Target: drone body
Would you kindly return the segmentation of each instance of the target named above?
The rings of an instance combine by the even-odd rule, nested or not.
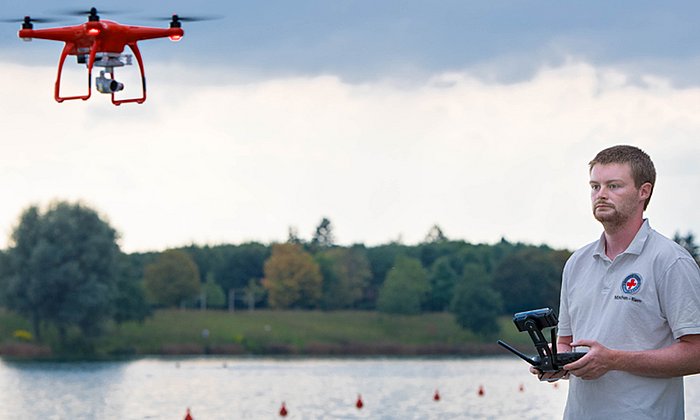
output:
[[[100,19],[94,7],[88,13],[88,21],[80,25],[41,29],[34,29],[32,22],[42,22],[26,16],[18,33],[19,37],[26,41],[37,39],[60,41],[65,43],[59,61],[54,96],[57,102],[79,99],[86,100],[90,98],[92,91],[92,71],[95,66],[104,68],[95,79],[96,88],[101,93],[110,94],[113,105],[132,102],[143,103],[146,99],[146,88],[145,75],[142,57],[136,42],[143,40],[168,37],[173,41],[179,41],[185,33],[181,27],[182,19],[173,14],[169,28],[160,28],[125,25],[112,21]],[[86,65],[88,73],[88,87],[86,94],[74,96],[61,96],[60,87],[64,62],[69,55],[76,56],[77,63]],[[114,78],[114,68],[132,64],[132,56],[123,52],[128,45],[138,63],[142,84],[142,93],[140,97],[121,99],[115,98],[115,93],[123,90],[124,86]]]

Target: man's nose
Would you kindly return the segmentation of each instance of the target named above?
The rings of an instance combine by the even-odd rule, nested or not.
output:
[[[597,200],[598,199],[605,199],[607,198],[607,194],[605,188],[603,187],[601,187],[596,190],[594,190],[592,197]]]

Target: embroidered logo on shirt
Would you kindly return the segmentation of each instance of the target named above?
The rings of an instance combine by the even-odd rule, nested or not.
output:
[[[636,294],[639,290],[641,286],[642,282],[642,277],[638,274],[634,273],[627,276],[623,281],[621,285],[622,291],[626,294]]]

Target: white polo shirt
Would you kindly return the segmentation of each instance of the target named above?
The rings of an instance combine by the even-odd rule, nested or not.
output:
[[[582,339],[594,340],[611,349],[635,351],[663,348],[672,344],[683,335],[700,334],[700,268],[684,248],[653,230],[646,220],[627,249],[612,261],[605,255],[604,236],[574,253],[566,263],[563,274],[559,318],[559,336],[572,336],[574,341]],[[595,380],[583,380],[572,375],[564,419],[684,419],[683,378],[652,378],[633,375],[622,371],[612,371]]]

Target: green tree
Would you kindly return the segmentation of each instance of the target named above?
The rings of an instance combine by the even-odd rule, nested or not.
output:
[[[435,224],[431,228],[427,234],[423,242],[426,243],[437,243],[444,242],[448,241],[447,237],[444,234],[442,230],[439,225]]]
[[[227,301],[226,295],[222,287],[216,282],[213,273],[208,273],[206,277],[207,279],[203,286],[206,303],[207,307],[214,308],[222,308],[226,305]]]
[[[554,251],[545,247],[527,247],[514,252],[503,258],[493,273],[493,286],[502,296],[505,310],[510,313],[546,307],[556,308],[558,306],[563,266],[569,254],[565,251]]]
[[[424,267],[432,267],[436,260],[442,257],[449,257],[454,260],[457,254],[464,246],[464,242],[441,240],[437,240],[432,242],[423,242],[416,247],[421,263]]]
[[[460,276],[453,268],[449,257],[443,256],[436,260],[432,266],[429,275],[429,280],[431,288],[429,298],[426,303],[427,308],[434,311],[442,311],[448,309],[453,296],[454,286]]]
[[[696,261],[700,263],[700,247],[695,242],[694,234],[691,232],[689,232],[684,236],[681,235],[679,231],[674,234],[673,240],[687,250],[690,254]]]
[[[464,266],[470,263],[474,263],[480,265],[485,269],[487,273],[491,273],[493,269],[498,257],[494,255],[495,253],[500,254],[500,252],[496,252],[498,245],[494,246],[483,244],[474,245],[472,244],[462,243],[460,248],[449,254],[451,263],[456,272],[460,274],[463,272]]]
[[[142,322],[153,313],[146,297],[146,293],[143,286],[142,275],[142,267],[135,265],[133,260],[124,254],[120,254],[118,260],[118,270],[116,286],[116,292],[114,300],[114,311],[113,318],[117,323],[121,323],[132,320]]]
[[[330,220],[324,217],[316,228],[311,240],[310,247],[314,252],[321,249],[333,247],[335,240],[333,233],[333,228]]]
[[[297,228],[289,225],[288,230],[288,238],[286,242],[294,244],[301,245],[305,242],[299,237],[299,233]]]
[[[474,332],[475,334],[488,337],[496,335],[499,330],[497,319],[502,312],[502,300],[500,295],[492,286],[488,275],[481,265],[471,263],[465,265],[462,279],[455,287],[455,293],[450,305],[450,309],[459,325]]]
[[[507,241],[503,236],[500,241],[490,246],[486,245],[483,246],[488,248],[487,255],[488,253],[488,259],[486,269],[491,275],[502,262],[504,258],[516,252],[533,247],[522,243],[512,243]]]
[[[384,283],[379,293],[377,304],[379,311],[387,313],[410,314],[417,314],[421,312],[421,306],[430,288],[428,280],[428,275],[418,259],[400,256],[397,260],[394,267],[390,270]]]
[[[245,294],[245,299],[250,310],[253,310],[257,304],[265,300],[267,293],[266,289],[262,285],[260,280],[256,279],[250,279],[248,285],[243,289]]]
[[[153,303],[169,307],[181,305],[188,299],[197,298],[200,292],[200,277],[197,265],[187,253],[181,250],[166,250],[152,263],[147,265],[144,270],[144,284],[148,297]]]
[[[323,277],[323,294],[321,304],[323,308],[328,310],[350,308],[362,298],[371,276],[370,265],[363,247],[353,247],[351,248],[333,248],[320,252],[316,258],[320,266]]]
[[[36,338],[41,338],[41,324],[52,323],[58,330],[61,343],[65,344],[67,329],[76,325],[86,337],[98,335],[103,324],[112,314],[116,277],[116,261],[119,254],[116,231],[93,210],[80,203],[54,202],[43,212],[36,206],[31,206],[21,214],[19,223],[12,233],[6,259],[9,266],[6,270],[5,288],[6,304],[9,308],[31,319]]]
[[[365,295],[357,306],[363,309],[376,309],[379,292],[387,276],[389,271],[394,265],[398,257],[402,255],[410,255],[411,248],[406,246],[395,243],[365,249],[370,265],[370,270],[372,274],[369,284],[365,290]]]
[[[215,249],[207,245],[201,246],[194,244],[192,244],[185,247],[178,248],[178,250],[186,252],[192,259],[196,265],[200,274],[214,272],[216,267],[220,264],[220,255],[215,250]]]
[[[322,292],[322,278],[319,266],[310,254],[302,249],[299,245],[288,243],[273,245],[270,258],[265,262],[264,269],[265,278],[261,282],[268,292],[268,299],[270,307],[277,309],[298,308],[314,308],[318,305]]]
[[[8,298],[6,294],[8,288],[7,283],[11,274],[11,268],[9,258],[6,252],[0,250],[0,307],[5,306]]]
[[[270,255],[270,248],[259,243],[252,242],[234,246],[227,245],[214,248],[214,251],[219,255],[218,259],[220,262],[214,271],[215,277],[217,281],[225,291],[232,289],[239,290],[248,286],[250,279],[260,279],[264,277],[264,264]]]

